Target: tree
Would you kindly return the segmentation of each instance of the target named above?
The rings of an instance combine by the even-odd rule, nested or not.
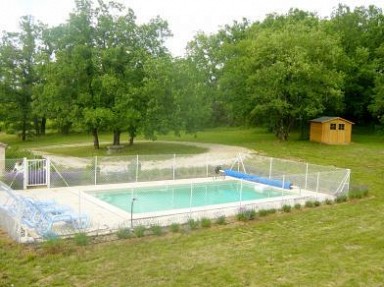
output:
[[[376,58],[375,63],[377,68],[377,72],[375,80],[375,85],[373,97],[372,102],[369,106],[369,110],[371,111],[373,116],[377,119],[378,122],[384,125],[384,43],[377,49],[376,53]]]
[[[346,76],[344,90],[346,106],[344,116],[356,122],[365,123],[372,121],[372,116],[368,108],[371,101],[371,96],[374,92],[375,82],[375,51],[383,41],[384,35],[384,17],[381,9],[374,6],[364,7],[357,7],[352,11],[348,6],[340,5],[333,13],[331,19],[327,23],[328,32],[340,37],[341,43],[347,57],[340,67],[344,72]]]
[[[343,55],[337,38],[331,36],[324,32],[319,25],[307,25],[301,21],[294,21],[285,25],[263,28],[258,25],[250,29],[248,38],[240,43],[243,52],[242,56],[228,63],[228,70],[239,74],[238,65],[243,65],[240,75],[234,77],[235,81],[242,78],[242,84],[245,88],[238,98],[233,96],[232,102],[237,101],[244,104],[248,121],[252,123],[267,123],[280,140],[287,140],[292,127],[297,119],[305,119],[318,115],[327,110],[342,110],[342,95],[343,75],[338,69],[338,65]],[[227,89],[237,88],[237,83],[227,76],[222,88]]]
[[[6,33],[3,37],[0,53],[1,75],[0,81],[2,88],[0,94],[1,101],[7,106],[8,111],[13,111],[5,119],[8,124],[13,124],[14,128],[21,131],[21,138],[24,142],[27,138],[27,135],[31,128],[31,124],[33,117],[32,108],[31,106],[34,86],[38,80],[35,67],[36,62],[37,46],[36,42],[38,41],[40,31],[39,26],[35,24],[31,16],[23,16],[20,23],[21,32],[17,33]]]
[[[237,55],[236,44],[245,38],[247,28],[249,27],[249,22],[245,19],[241,22],[234,21],[231,25],[226,25],[215,34],[207,36],[203,33],[199,33],[194,37],[193,41],[189,42],[187,48],[187,57],[191,64],[193,64],[202,76],[202,80],[201,84],[208,89],[206,102],[210,102],[212,111],[211,115],[210,124],[215,126],[225,124],[230,124],[237,121],[228,113],[229,109],[227,99],[228,95],[224,91],[220,90],[219,83],[223,75],[223,70],[226,66],[227,62]]]

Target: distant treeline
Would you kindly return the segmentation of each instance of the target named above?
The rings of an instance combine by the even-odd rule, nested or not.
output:
[[[47,126],[65,134],[75,129],[92,133],[95,148],[99,148],[98,133],[102,131],[113,131],[113,144],[119,144],[121,133],[128,133],[131,145],[138,134],[154,140],[158,134],[173,132],[196,132],[204,128],[223,125],[263,125],[283,140],[287,140],[292,129],[317,116],[341,116],[358,124],[384,125],[384,16],[381,9],[374,6],[351,9],[343,4],[333,11],[330,18],[323,19],[312,13],[292,8],[286,15],[270,14],[261,22],[233,22],[211,35],[197,34],[186,47],[185,57],[173,58],[165,45],[166,39],[172,35],[167,22],[158,17],[144,24],[138,24],[132,10],[114,2],[94,4],[91,0],[76,0],[76,8],[65,23],[51,28],[37,21],[31,16],[21,17],[20,32],[4,32],[0,46],[0,126],[7,131],[20,133],[22,141],[31,134],[44,136]]]

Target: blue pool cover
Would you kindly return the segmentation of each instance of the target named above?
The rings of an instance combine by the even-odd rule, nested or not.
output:
[[[259,176],[244,173],[228,169],[224,170],[224,171],[227,176],[229,176],[241,179],[248,181],[255,182],[271,186],[287,189],[291,189],[292,185],[292,183],[288,181],[284,181],[275,179],[271,179]]]

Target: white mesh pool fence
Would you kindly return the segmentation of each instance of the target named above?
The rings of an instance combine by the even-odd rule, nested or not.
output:
[[[350,170],[329,166],[323,166],[262,156],[255,154],[222,155],[218,154],[203,155],[146,155],[82,158],[77,160],[56,161],[49,158],[41,159],[20,159],[6,160],[1,166],[5,167],[0,173],[0,227],[7,231],[15,240],[22,241],[32,237],[41,238],[52,233],[61,236],[67,236],[80,231],[97,233],[105,230],[109,231],[140,224],[149,226],[153,224],[168,225],[172,223],[182,223],[191,218],[198,219],[204,217],[215,218],[223,215],[228,216],[237,214],[240,208],[248,208],[257,210],[273,208],[277,209],[284,205],[304,204],[308,200],[324,200],[327,196],[334,197],[347,194],[349,190]],[[203,196],[191,189],[190,206],[169,212],[149,212],[138,215],[121,210],[78,190],[86,188],[90,190],[112,185],[128,185],[131,192],[140,186],[153,183],[176,182],[181,181],[192,186],[195,181],[209,181],[222,180],[226,169],[242,175],[237,180],[249,180],[262,178],[263,182],[281,182],[284,188],[289,182],[290,190],[280,189],[281,193],[277,200],[251,201],[242,200],[241,195],[237,203],[197,207],[193,205],[194,200],[193,196]],[[56,210],[54,215],[37,206],[54,195],[58,197],[50,208]],[[71,204],[67,213],[61,213],[57,210]],[[100,211],[98,215],[87,214],[97,207]],[[53,193],[49,190],[58,190],[63,187],[63,191]],[[32,201],[26,203],[25,198]],[[103,219],[110,218],[109,222]],[[35,193],[37,187],[40,191]],[[126,205],[133,203],[129,201]]]

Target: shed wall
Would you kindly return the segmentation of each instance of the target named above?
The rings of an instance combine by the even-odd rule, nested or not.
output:
[[[342,119],[335,119],[330,121],[319,123],[321,122],[311,122],[310,135],[310,140],[313,141],[320,142],[328,144],[348,144],[351,142],[352,124],[349,122]],[[335,129],[331,129],[332,124]]]

